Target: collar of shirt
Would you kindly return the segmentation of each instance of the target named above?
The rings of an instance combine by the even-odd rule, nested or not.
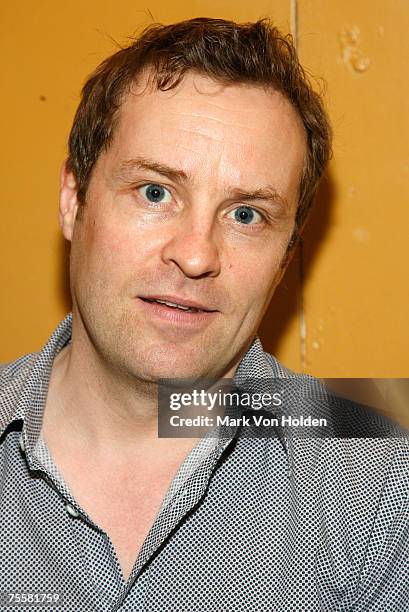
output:
[[[53,362],[59,351],[70,342],[72,330],[72,317],[71,312],[58,326],[44,347],[41,352],[28,355],[1,369],[0,410],[0,437],[14,421],[23,421],[20,443],[30,469],[41,471],[52,486],[56,488],[78,515],[96,527],[92,520],[77,503],[63,479],[51,457],[41,435],[42,420]],[[132,575],[133,580],[170,531],[177,525],[180,518],[196,504],[203,494],[213,471],[222,454],[232,442],[240,427],[229,428],[229,436],[223,435],[223,427],[216,437],[204,436],[188,455],[171,484],[162,503],[158,518],[145,541],[133,570]],[[241,361],[233,381],[240,386],[264,379],[285,378],[292,375],[274,358],[263,352],[260,340],[256,337]],[[292,452],[290,428],[279,426],[276,433],[286,453],[289,475],[292,470]]]
[[[72,333],[72,315],[70,312],[56,329],[40,352],[27,355],[13,363],[3,366],[1,370],[0,409],[0,437],[14,421],[23,420],[21,441],[30,469],[42,469],[42,464],[37,460],[46,452],[41,436],[42,421],[52,367],[56,355],[70,342]],[[287,378],[295,375],[285,368],[273,357],[264,353],[259,337],[255,337],[239,365],[234,378],[234,383],[244,386],[263,379]],[[238,431],[236,426],[234,434],[226,438],[221,433],[216,445],[206,437],[199,449],[206,454],[213,451],[219,455],[229,444]],[[280,425],[277,429],[277,434],[290,460],[291,438],[291,428]],[[54,477],[61,480],[56,469],[52,469]]]

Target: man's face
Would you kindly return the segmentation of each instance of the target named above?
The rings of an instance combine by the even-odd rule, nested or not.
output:
[[[140,86],[124,99],[111,145],[100,156],[93,170],[83,215],[75,221],[73,233],[67,220],[63,226],[66,237],[72,238],[71,277],[76,333],[88,339],[106,363],[142,380],[154,380],[159,377],[190,377],[231,375],[251,341],[283,272],[282,261],[293,230],[299,185],[305,153],[305,137],[300,119],[288,101],[279,93],[251,85],[223,86],[204,76],[189,73],[177,88],[166,92]]]

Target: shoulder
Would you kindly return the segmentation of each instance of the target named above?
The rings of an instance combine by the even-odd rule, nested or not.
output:
[[[29,378],[39,353],[32,353],[23,356],[15,361],[4,364],[0,364],[0,436],[12,421],[23,416],[21,410],[21,400]]]
[[[49,375],[55,357],[62,348],[71,341],[72,327],[72,316],[70,312],[58,325],[40,352],[28,354],[11,363],[0,365],[0,436],[11,422],[16,419],[20,419],[26,416],[25,412],[33,405],[44,400],[44,392],[48,384]]]
[[[274,357],[268,353],[264,353],[264,357],[269,366],[276,383],[278,377],[278,382],[288,400],[287,407],[290,413],[307,410],[315,417],[326,417],[329,425],[327,431],[332,437],[341,438],[382,438],[389,437],[402,439],[406,445],[409,439],[409,432],[406,428],[395,421],[393,415],[397,413],[397,406],[394,397],[404,395],[406,387],[399,385],[403,381],[391,379],[383,381],[387,386],[381,394],[378,387],[377,380],[370,378],[345,378],[319,379],[307,374],[298,374],[285,367]]]

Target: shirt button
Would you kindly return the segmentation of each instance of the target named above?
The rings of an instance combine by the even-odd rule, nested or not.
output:
[[[25,445],[24,440],[23,433],[21,433],[19,438],[19,442],[20,446],[22,452],[25,452]]]
[[[65,506],[65,508],[67,512],[70,516],[74,518],[78,518],[79,517],[79,513],[71,504],[67,503]]]

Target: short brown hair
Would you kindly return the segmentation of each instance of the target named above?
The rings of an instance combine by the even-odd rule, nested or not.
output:
[[[299,114],[305,129],[307,141],[307,153],[299,189],[299,199],[294,233],[290,245],[294,244],[312,203],[317,186],[331,153],[331,128],[319,94],[314,91],[299,61],[290,35],[284,36],[265,19],[252,23],[239,24],[226,20],[207,18],[197,18],[169,25],[154,24],[145,29],[137,39],[102,62],[87,80],[83,88],[81,101],[77,110],[69,139],[68,169],[72,171],[78,184],[78,200],[84,202],[92,170],[101,152],[107,149],[112,138],[119,107],[124,96],[144,69],[149,68],[153,75],[153,81],[158,89],[167,90],[177,86],[187,71],[197,71],[225,84],[246,83],[271,87],[285,95]]]

